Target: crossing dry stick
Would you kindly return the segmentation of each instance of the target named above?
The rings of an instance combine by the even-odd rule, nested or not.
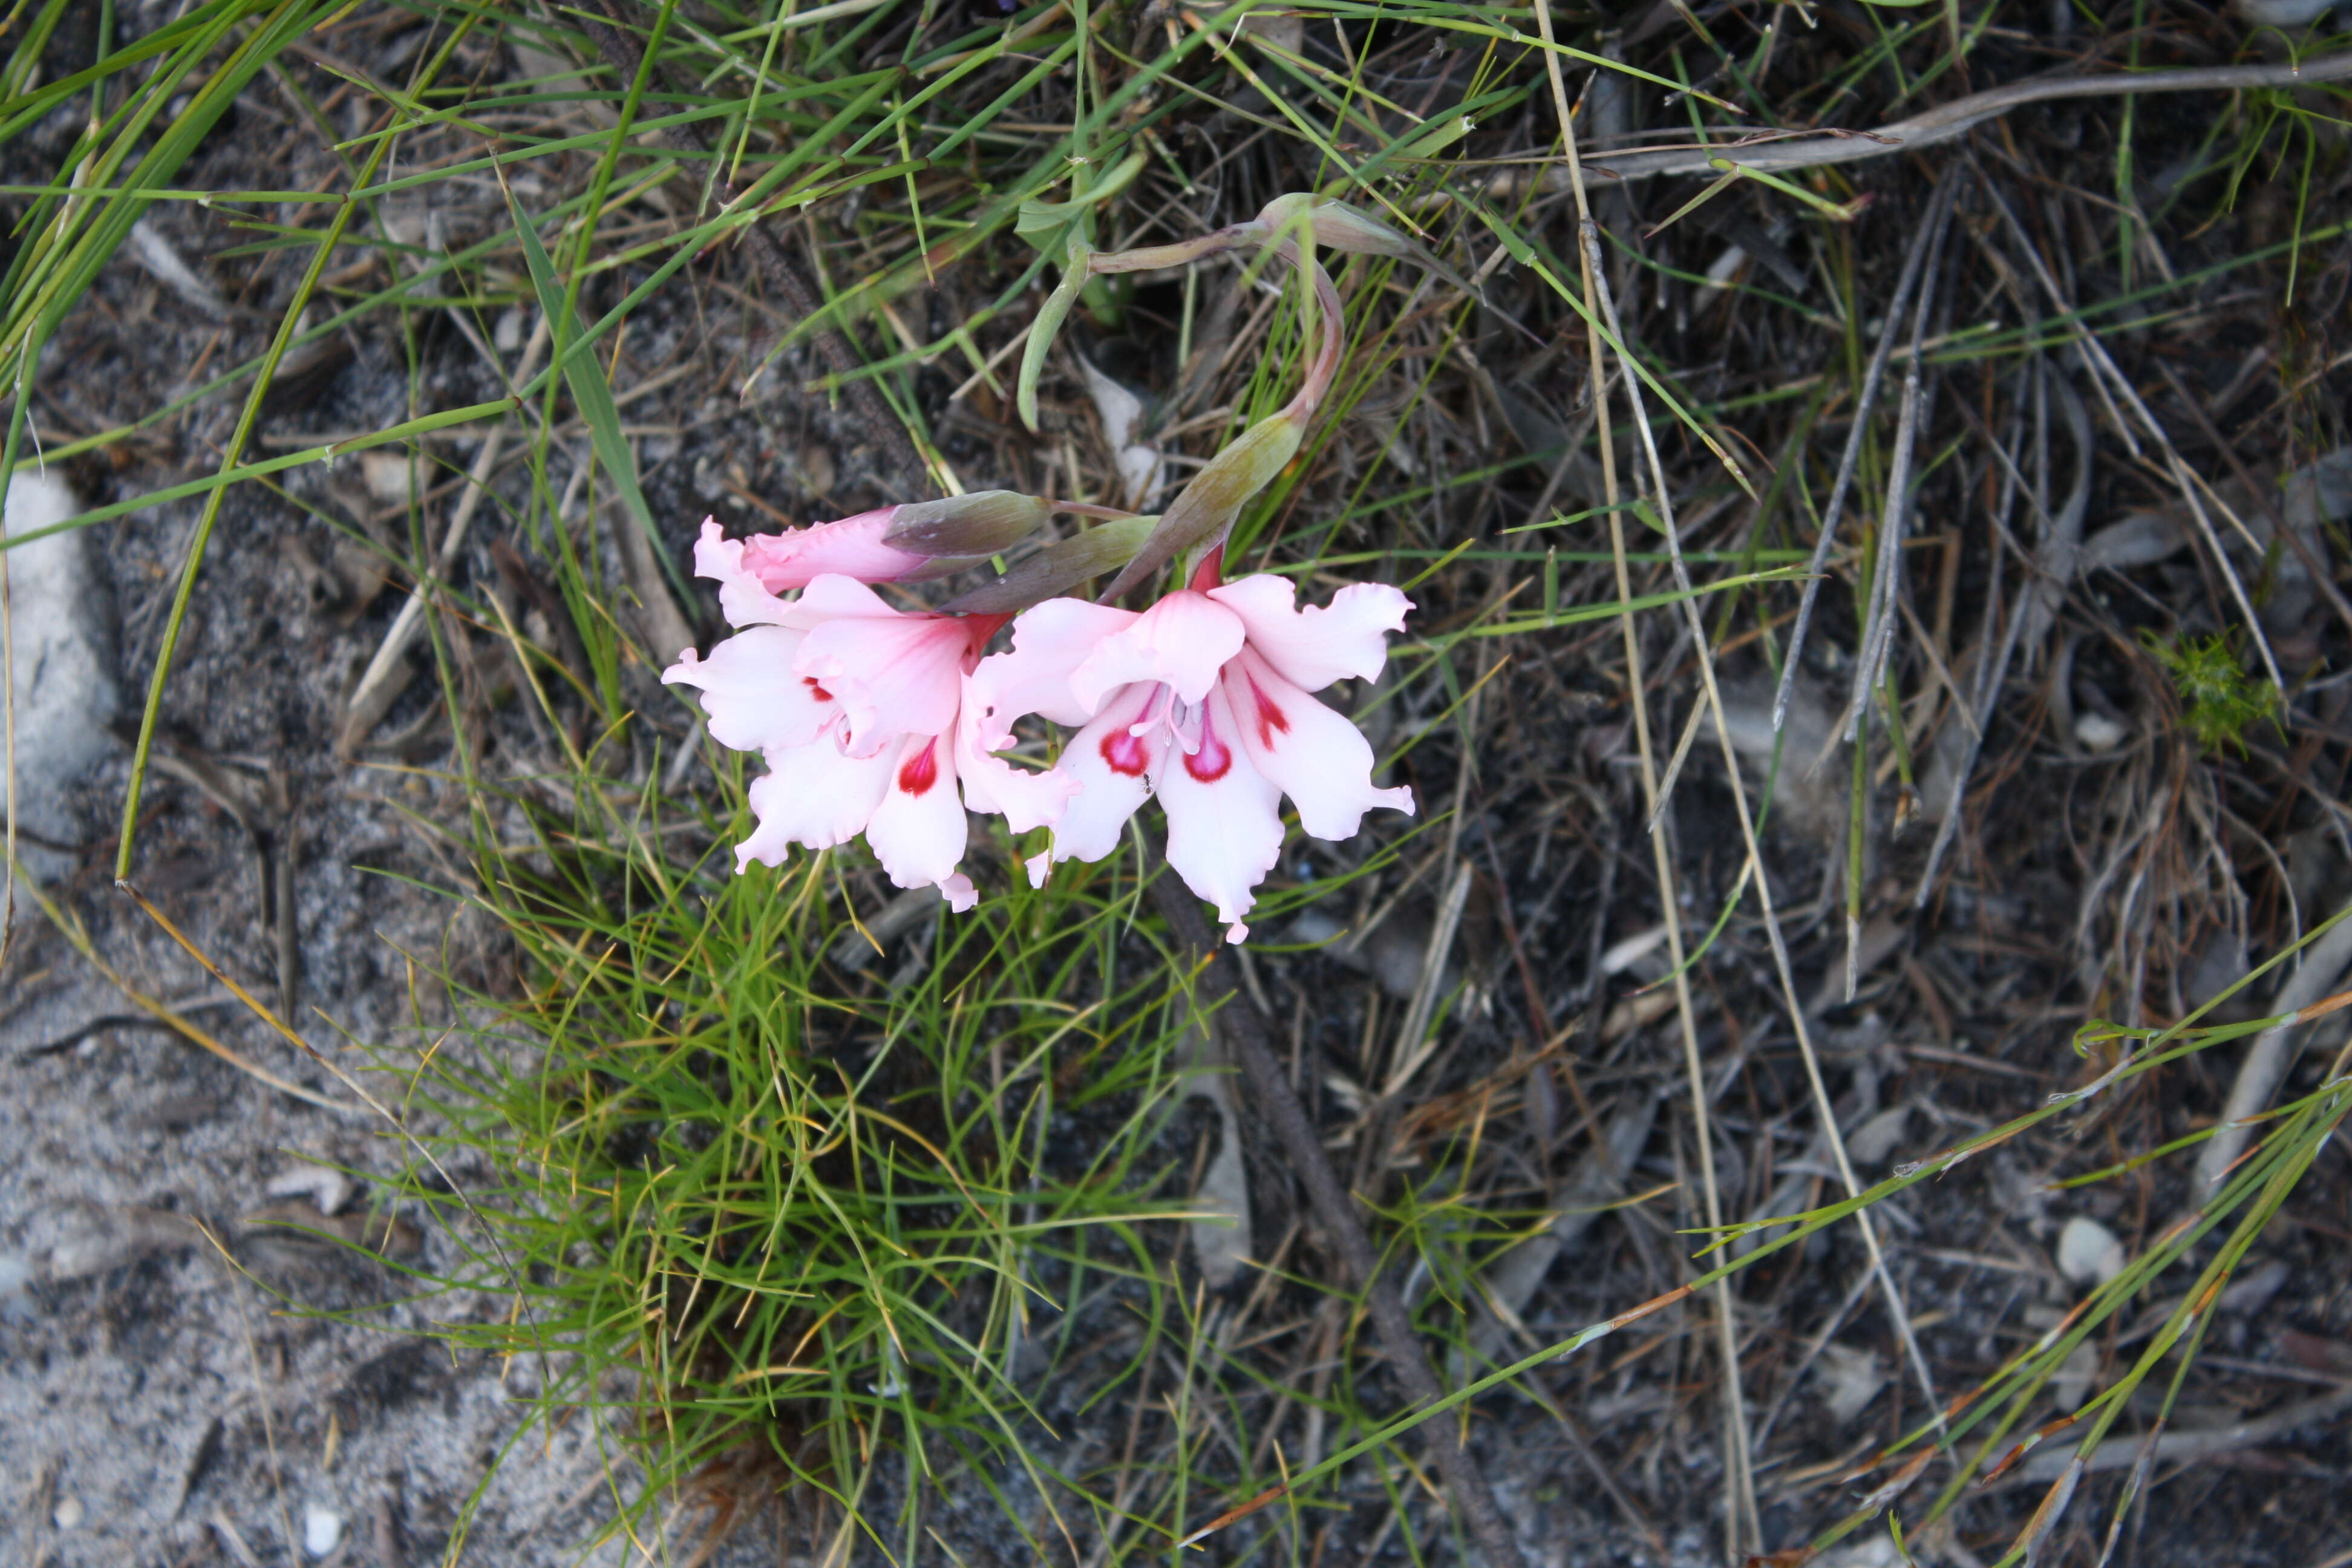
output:
[[[1719,1228],[1723,1220],[1709,1114],[1681,925],[1677,881],[1664,820],[1639,638],[1631,609],[1620,616],[1645,813],[1668,943],[1675,1006],[1683,1047],[1707,1225]],[[1717,1281],[1713,1293],[1724,1393],[1723,1460],[1726,1475],[1727,1544],[1735,1554],[1761,1550],[1761,1530],[1750,1458],[1751,1450],[1739,1366],[1734,1297],[1726,1279]],[[1590,237],[1596,236],[1557,49],[1547,49],[1546,62],[1583,243],[1579,247],[1591,385],[1607,389],[1598,307],[1602,296],[1601,263]],[[1596,391],[1595,411],[1615,584],[1620,605],[1631,603],[1632,594],[1621,492],[1606,390]],[[1547,46],[1554,41],[1549,0],[1535,0],[1535,16]],[[1638,410],[1637,375],[1622,378]]]
[[[1406,1394],[1416,1405],[1435,1405],[1445,1391],[1415,1333],[1394,1281],[1383,1271],[1351,1196],[1339,1181],[1320,1140],[1268,1042],[1268,1025],[1237,981],[1193,898],[1154,855],[1150,886],[1155,900],[1175,931],[1183,958],[1205,964],[1197,982],[1200,1010],[1213,1016],[1218,1032],[1242,1072],[1260,1114],[1272,1123],[1287,1158],[1353,1285],[1363,1290],[1376,1332]],[[1433,1426],[1429,1447],[1454,1505],[1491,1568],[1521,1568],[1524,1559],[1457,1421]]]

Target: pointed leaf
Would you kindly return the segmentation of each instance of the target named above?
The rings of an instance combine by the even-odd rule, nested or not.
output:
[[[1131,558],[1160,520],[1150,515],[1109,521],[1045,548],[1022,561],[994,580],[940,606],[945,613],[1013,614],[1114,569]]]
[[[1243,506],[1277,475],[1297,451],[1305,424],[1284,412],[1260,421],[1210,460],[1162,515],[1158,526],[1102,597],[1112,601],[1187,549],[1219,537],[1231,527]]]
[[[1476,292],[1472,284],[1447,267],[1423,245],[1339,199],[1293,192],[1275,198],[1261,210],[1257,219],[1279,239],[1286,227],[1299,231],[1315,247],[1349,253],[1383,256],[1411,261],[1466,292]]]
[[[1033,322],[1024,348],[1016,386],[1016,407],[1024,426],[1034,434],[1037,432],[1036,389],[1047,353],[1087,279],[1092,251],[1084,240],[1074,237],[1068,242],[1069,263],[1061,284],[1053,291]]]

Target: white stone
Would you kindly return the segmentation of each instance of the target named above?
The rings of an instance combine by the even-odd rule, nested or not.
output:
[[[2070,1281],[2079,1286],[2104,1285],[2121,1273],[2126,1262],[2123,1243],[2098,1221],[2078,1215],[2066,1221],[2058,1238],[2056,1261],[2061,1273]]]
[[[2074,728],[2075,740],[2087,751],[2096,752],[2111,751],[2122,743],[2128,734],[2128,729],[2118,721],[2095,711],[2086,711],[2077,716]]]
[[[1823,1346],[1819,1365],[1825,1400],[1833,1421],[1842,1428],[1851,1424],[1871,1403],[1888,1381],[1886,1370],[1875,1354],[1866,1349],[1833,1342]]]
[[[1816,1560],[1815,1568],[1900,1568],[1902,1555],[1884,1525],[1878,1525],[1875,1532],[1856,1542],[1836,1548]]]
[[[269,1179],[263,1189],[269,1197],[310,1196],[321,1216],[333,1216],[341,1211],[354,1193],[354,1183],[341,1171],[302,1161]]]
[[[2102,1365],[2100,1352],[2095,1340],[2087,1339],[2075,1346],[2050,1381],[2050,1389],[2059,1409],[2070,1415],[2077,1411],[2088,1398],[2096,1381]]]
[[[313,1503],[306,1508],[303,1518],[303,1543],[306,1552],[313,1558],[322,1558],[333,1552],[341,1542],[345,1521],[340,1514],[321,1505]]]
[[[361,459],[363,481],[371,496],[385,505],[406,505],[415,491],[417,460],[405,450],[379,450],[367,451]]]
[[[2285,28],[2300,27],[2307,25],[2325,14],[2336,0],[2239,0],[2240,7],[2250,19],[2258,25]]]
[[[61,1531],[75,1530],[85,1519],[85,1506],[77,1496],[67,1495],[55,1505],[52,1517],[55,1527]]]
[[[14,704],[15,758],[19,826],[55,842],[75,843],[83,830],[69,805],[85,774],[115,745],[107,729],[118,703],[111,619],[90,563],[85,531],[75,529],[6,549]],[[84,510],[61,478],[35,471],[18,474],[8,487],[4,529],[10,539],[58,524]],[[34,875],[52,879],[70,868],[68,858],[20,841],[19,858]],[[8,785],[0,778],[0,805],[7,800]]]
[[[1866,1167],[1874,1166],[1884,1162],[1906,1136],[1911,1107],[1906,1103],[1882,1110],[1847,1135],[1848,1155],[1856,1165]]]

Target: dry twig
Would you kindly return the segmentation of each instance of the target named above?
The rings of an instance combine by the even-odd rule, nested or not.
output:
[[[1717,173],[1717,160],[1763,171],[1811,167],[1916,151],[1959,137],[1979,125],[2027,104],[2071,99],[2184,91],[2223,91],[2304,87],[2352,77],[2352,53],[2337,53],[2298,65],[2217,67],[2179,70],[2053,77],[2015,83],[1970,95],[1870,132],[1840,132],[1780,141],[1707,147],[1645,149],[1608,156],[1594,163],[1594,170],[1621,180]]]
[[[1155,900],[1173,929],[1184,957],[1200,967],[1198,1006],[1220,1032],[1242,1071],[1260,1112],[1271,1122],[1319,1221],[1352,1283],[1364,1292],[1376,1332],[1408,1397],[1417,1405],[1434,1405],[1445,1393],[1416,1335],[1394,1282],[1384,1274],[1352,1199],[1341,1184],[1311,1122],[1269,1044],[1266,1021],[1239,984],[1191,893],[1170,875],[1154,874],[1150,884]],[[1431,1428],[1431,1450],[1456,1510],[1491,1568],[1517,1568],[1524,1559],[1458,1423],[1447,1421]]]

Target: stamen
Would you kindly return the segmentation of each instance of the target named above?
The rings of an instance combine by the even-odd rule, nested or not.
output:
[[[1152,693],[1146,699],[1147,706],[1143,716],[1129,729],[1129,734],[1139,740],[1159,724],[1169,721],[1171,707],[1177,705],[1173,689],[1163,683],[1155,684]]]
[[[1171,732],[1181,749],[1189,756],[1200,751],[1205,731],[1206,704],[1195,705],[1179,700],[1172,704],[1170,721]]]

